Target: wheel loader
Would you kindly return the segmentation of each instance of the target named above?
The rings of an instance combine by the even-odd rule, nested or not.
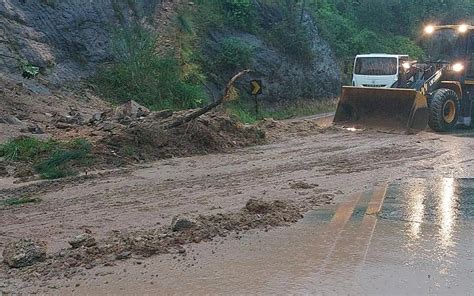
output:
[[[445,25],[441,26],[429,25],[424,30],[423,38],[427,44],[427,62],[422,62],[407,60],[402,63],[397,63],[397,75],[392,84],[388,84],[384,87],[364,87],[352,86],[343,87],[341,96],[334,119],[335,124],[350,127],[360,128],[365,127],[378,127],[414,131],[425,130],[428,126],[433,130],[439,132],[449,132],[459,125],[471,127],[473,111],[474,91],[474,26],[464,25]],[[394,72],[392,62],[390,71],[382,71],[370,67],[381,67],[380,60],[376,64],[368,62],[364,63],[367,73],[385,73]]]

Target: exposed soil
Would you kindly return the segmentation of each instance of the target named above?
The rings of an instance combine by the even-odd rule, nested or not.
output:
[[[30,278],[32,274],[44,280],[50,276],[81,276],[81,281],[87,281],[88,268],[112,264],[117,258],[143,256],[166,253],[183,254],[182,246],[192,243],[254,228],[266,228],[295,222],[306,210],[370,187],[379,183],[404,177],[463,176],[474,163],[467,152],[474,148],[469,131],[455,135],[442,135],[426,132],[415,135],[390,134],[373,131],[350,132],[340,128],[320,127],[309,130],[306,137],[291,132],[270,144],[241,149],[227,154],[214,154],[162,160],[151,164],[64,180],[20,185],[3,180],[2,198],[11,197],[23,192],[40,199],[39,203],[2,207],[0,217],[1,229],[0,248],[13,239],[25,237],[47,241],[49,258],[46,263],[23,270],[2,270],[2,278],[8,279],[7,291],[23,286],[26,291],[49,291],[47,287],[37,290]],[[100,244],[90,249],[69,250],[68,240],[87,230],[96,238]],[[174,233],[169,230],[170,223],[177,214],[195,219],[200,226],[184,232]],[[267,212],[266,207],[255,206],[251,213],[244,206],[252,198],[280,205]],[[74,268],[67,267],[67,258],[75,258]],[[52,279],[43,282],[53,281],[58,286],[62,281]],[[294,123],[283,122],[278,124],[298,126]],[[140,236],[139,243],[130,243]],[[267,127],[266,132],[271,133],[271,127]]]
[[[42,84],[33,83],[25,78],[21,81],[9,79],[0,74],[0,96],[1,100],[0,109],[0,118],[6,115],[15,117],[22,122],[19,124],[5,124],[0,122],[0,143],[4,142],[10,138],[21,135],[41,137],[47,137],[51,136],[60,137],[70,137],[77,136],[78,130],[73,130],[57,129],[53,123],[54,115],[65,115],[71,108],[76,109],[80,109],[82,114],[86,117],[90,117],[99,110],[108,110],[111,106],[87,91],[68,91],[64,89],[57,91],[49,89],[46,86],[38,87]],[[28,130],[28,126],[38,126],[43,130],[44,134],[33,134]]]

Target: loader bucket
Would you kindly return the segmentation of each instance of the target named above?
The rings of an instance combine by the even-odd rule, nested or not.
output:
[[[409,89],[396,89],[356,87],[343,87],[341,98],[338,105],[334,120],[334,124],[356,127],[367,127],[382,128],[415,131],[423,130],[428,126],[429,114],[426,97],[418,91]]]

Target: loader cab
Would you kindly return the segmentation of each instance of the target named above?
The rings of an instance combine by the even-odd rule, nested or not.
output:
[[[454,71],[450,71],[451,75],[443,78],[445,79],[457,81],[462,81],[462,77],[474,77],[474,31],[471,26],[463,25],[447,25],[443,26],[428,26],[425,28],[426,40],[425,47],[430,64],[457,64],[461,66],[460,70]]]
[[[367,87],[390,88],[398,81],[402,70],[402,65],[409,60],[409,56],[405,55],[375,54],[369,54],[367,55],[358,55],[355,59],[352,85],[358,87]]]
[[[469,62],[469,66],[467,70],[466,76],[469,78],[474,78],[474,31],[472,31],[470,35],[470,39],[468,45],[467,51],[468,51]]]

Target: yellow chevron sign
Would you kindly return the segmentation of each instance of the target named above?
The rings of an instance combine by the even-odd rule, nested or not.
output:
[[[262,81],[260,80],[252,80],[251,83],[251,91],[252,95],[258,95],[262,94]]]

